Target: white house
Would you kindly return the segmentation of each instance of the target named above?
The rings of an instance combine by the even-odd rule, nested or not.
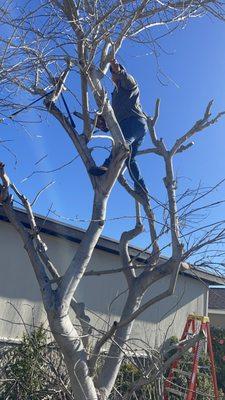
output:
[[[25,330],[44,322],[47,326],[46,317],[42,304],[38,285],[33,271],[19,235],[7,220],[2,209],[0,207],[0,266],[1,270],[0,289],[0,341],[19,340]],[[140,340],[147,345],[158,346],[167,338],[173,335],[180,336],[189,313],[196,313],[207,316],[208,310],[208,285],[220,285],[225,283],[225,279],[195,270],[194,272],[180,272],[177,287],[174,295],[162,301],[145,311],[134,324],[132,335],[134,346],[138,346]],[[127,287],[122,273],[88,276],[83,278],[76,293],[76,299],[85,303],[88,314],[91,320],[91,324],[97,327],[106,329],[114,320],[118,320],[126,294],[123,290]],[[41,231],[43,239],[47,243],[49,255],[54,261],[60,273],[64,270],[72,258],[84,234],[84,230],[37,216],[37,223]],[[118,248],[118,242],[109,238],[102,236],[99,240],[90,263],[88,270],[101,271],[120,267],[120,260]],[[151,294],[146,295],[145,299],[164,290],[168,282],[168,277],[155,284]],[[27,218],[24,212],[17,210],[19,216],[24,225],[28,226]],[[140,249],[131,246],[130,250],[133,257],[139,253]]]

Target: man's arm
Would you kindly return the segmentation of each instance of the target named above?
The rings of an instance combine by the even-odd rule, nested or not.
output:
[[[125,89],[131,90],[138,86],[137,85],[137,84],[132,76],[128,74],[127,73],[120,65],[114,58],[110,63],[111,68],[110,69],[113,77],[114,76],[116,80],[116,81],[120,82],[121,86]]]

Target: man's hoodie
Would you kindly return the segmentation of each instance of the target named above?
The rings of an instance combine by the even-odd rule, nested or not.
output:
[[[119,123],[125,119],[130,117],[145,118],[146,120],[146,117],[142,110],[140,103],[140,94],[138,86],[134,78],[125,71],[124,67],[120,65],[120,73],[115,73],[111,71],[112,75],[116,76],[117,81],[117,85],[112,93],[112,105],[116,118]]]

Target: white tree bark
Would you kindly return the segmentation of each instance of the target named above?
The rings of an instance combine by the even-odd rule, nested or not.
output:
[[[71,385],[76,400],[107,400],[112,392],[126,349],[126,345],[131,336],[132,327],[135,320],[141,313],[152,305],[169,296],[174,292],[179,271],[183,261],[194,252],[210,244],[219,243],[224,239],[224,229],[216,223],[215,234],[212,238],[209,231],[194,247],[185,250],[181,238],[179,213],[176,196],[176,181],[173,168],[173,157],[191,147],[194,142],[188,142],[194,135],[217,122],[224,112],[211,117],[212,102],[209,103],[202,118],[198,121],[168,149],[162,139],[158,139],[156,131],[156,123],[159,116],[159,101],[157,99],[154,116],[147,118],[152,146],[139,154],[154,154],[162,159],[165,167],[165,176],[164,180],[167,196],[167,204],[157,203],[167,214],[167,220],[156,221],[152,203],[157,201],[151,192],[144,198],[134,191],[121,173],[125,161],[129,153],[125,140],[112,108],[102,79],[108,70],[110,60],[115,57],[124,40],[136,36],[140,43],[145,41],[144,32],[156,26],[171,26],[207,12],[213,14],[218,13],[217,2],[174,1],[167,3],[129,0],[95,3],[89,1],[77,2],[70,0],[52,0],[42,4],[19,10],[16,16],[10,1],[5,3],[0,10],[0,18],[9,36],[1,35],[0,41],[2,45],[0,81],[7,96],[1,98],[0,106],[7,107],[11,119],[16,117],[18,90],[33,95],[46,95],[44,102],[44,110],[57,120],[79,155],[87,172],[96,165],[91,150],[88,146],[93,132],[89,116],[91,96],[95,101],[98,115],[103,115],[113,139],[112,160],[106,174],[100,177],[89,176],[94,195],[90,224],[70,264],[63,275],[59,276],[57,269],[48,255],[46,247],[38,231],[31,206],[28,201],[10,181],[4,168],[4,164],[0,162],[0,202],[9,220],[18,232],[28,255],[39,285],[52,334],[60,347],[69,373]],[[72,307],[84,330],[85,336],[89,331],[89,323],[82,306],[75,303],[74,296],[79,283],[84,276],[105,223],[108,199],[117,177],[127,192],[136,202],[136,224],[134,228],[122,234],[120,242],[120,253],[122,268],[127,282],[128,294],[121,316],[97,342],[92,355],[88,353],[88,340],[79,336],[68,314],[69,308]],[[84,122],[82,133],[78,131],[60,109],[57,101],[65,89],[75,94],[77,90],[74,81],[74,71],[80,79],[82,117]],[[129,242],[143,231],[140,213],[140,204],[148,221],[150,255],[141,273],[137,276],[136,261],[129,255]],[[169,275],[169,284],[165,291],[143,303],[143,297],[146,291],[150,291],[152,284]],[[160,263],[161,248],[159,243],[164,230],[170,234],[171,257],[163,264]],[[29,229],[24,227],[13,207],[12,193],[21,201],[27,213],[30,225]],[[106,343],[109,348],[102,367],[98,368],[98,361],[102,348]],[[224,12],[220,4],[220,17],[224,18]],[[57,283],[57,290],[52,290],[52,283]],[[50,273],[53,279],[48,278]]]
[[[107,400],[112,390],[122,362],[124,357],[124,353],[128,339],[129,340],[134,320],[122,327],[117,329],[115,336],[114,334],[113,342],[111,345],[101,372],[97,380],[96,385],[100,392],[103,400]],[[132,288],[129,292],[121,317],[121,322],[132,314],[139,308],[142,298],[141,294],[137,293],[135,285],[134,284]]]

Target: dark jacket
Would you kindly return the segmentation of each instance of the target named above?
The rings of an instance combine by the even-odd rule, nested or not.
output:
[[[114,90],[112,94],[112,106],[116,117],[119,124],[123,120],[128,118],[132,116],[136,116],[138,118],[144,118],[146,119],[145,115],[142,110],[140,103],[139,93],[139,89],[137,84],[132,76],[128,74],[122,67],[121,71],[117,74],[113,73],[116,77],[118,83]]]

